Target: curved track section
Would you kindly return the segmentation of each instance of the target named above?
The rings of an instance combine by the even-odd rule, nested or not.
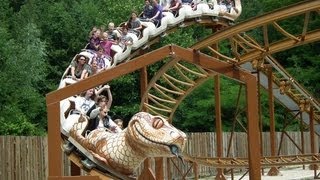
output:
[[[210,4],[202,3],[198,4],[196,10],[193,10],[190,5],[183,5],[179,12],[179,16],[173,16],[173,14],[169,12],[163,12],[164,16],[161,21],[161,26],[157,27],[151,22],[142,22],[143,27],[142,36],[138,38],[135,34],[129,32],[129,36],[133,39],[133,45],[127,46],[124,51],[119,45],[112,45],[113,57],[113,62],[110,68],[111,71],[117,64],[125,62],[137,56],[141,55],[140,51],[153,44],[159,41],[159,40],[163,34],[173,32],[179,27],[185,27],[196,23],[211,27],[218,26],[226,27],[238,17],[242,11],[240,0],[236,0],[235,7],[238,11],[236,12],[232,9],[230,13],[222,6],[218,4],[216,0],[212,0]],[[61,133],[65,136],[63,141],[67,140],[72,143],[76,150],[67,153],[68,158],[76,165],[82,169],[86,170],[89,174],[98,176],[102,179],[132,179],[132,177],[123,175],[112,169],[104,165],[99,161],[92,157],[92,155],[84,148],[71,138],[64,128],[62,123]],[[191,68],[178,63],[175,67],[183,80],[178,80],[174,75],[170,76],[170,73],[166,73],[163,77],[166,82],[170,84],[176,91],[169,91],[169,92],[178,96],[192,91],[193,87],[197,87],[204,78],[210,75],[210,73],[194,66]],[[155,94],[151,99],[155,102],[159,101],[163,101],[170,104],[178,105],[181,100],[175,100],[175,98],[168,98],[169,96],[162,98]],[[62,77],[59,87],[59,89],[77,82],[66,76],[70,68],[70,65]],[[60,120],[61,122],[65,120],[65,107],[64,103],[68,104],[68,100],[60,102]],[[169,111],[170,108],[174,109],[178,106],[169,107],[163,105],[161,109],[150,106],[150,112],[153,109],[155,115],[157,111]],[[85,157],[94,162],[95,166],[92,168],[85,167],[82,161]],[[83,50],[80,54],[87,56],[90,63],[94,56],[94,52],[87,50]],[[166,95],[168,89],[164,88],[160,83],[154,90],[163,95]],[[174,85],[174,83],[180,83],[180,85]],[[188,83],[184,83],[184,81],[188,81]]]
[[[236,25],[218,32],[191,47],[197,50],[209,49],[214,58],[220,60],[225,61],[253,73],[260,72],[260,83],[264,88],[268,88],[268,71],[267,66],[272,66],[273,86],[274,88],[273,93],[275,98],[289,110],[292,112],[300,111],[305,124],[310,125],[309,119],[310,107],[314,108],[314,119],[316,120],[315,131],[320,136],[320,107],[318,102],[278,63],[271,55],[291,48],[320,40],[320,26],[313,24],[312,16],[319,18],[320,1],[308,1],[285,8]],[[155,114],[167,117],[171,120],[176,109],[180,102],[196,87],[215,73],[190,64],[183,64],[182,59],[175,59],[165,65],[161,69],[148,84],[147,90],[142,99],[141,104],[141,110],[145,108]],[[308,156],[298,155],[296,156],[288,157],[288,161],[282,161],[283,157],[273,157],[271,161],[267,158],[262,158],[263,166],[271,166],[276,161],[283,164],[310,164],[319,162],[318,158],[314,158],[313,155]],[[301,28],[299,32],[291,32],[283,27],[281,27],[281,21],[290,21],[291,18],[301,18]],[[223,41],[228,43],[232,49],[232,55],[226,55],[213,48],[213,46]],[[231,164],[234,158],[225,158],[225,164],[221,164],[221,160],[212,158],[215,160],[210,161],[210,166],[221,167],[226,167]],[[279,34],[278,39],[270,39],[268,32],[273,31]],[[202,74],[196,76],[190,75],[195,79],[190,79],[188,75],[190,71],[195,71]],[[255,40],[250,33],[260,34],[262,41]],[[206,163],[199,158],[189,158],[201,164]],[[242,165],[248,166],[247,162]],[[186,73],[182,73],[182,68]],[[170,74],[174,74],[175,79]],[[184,89],[180,88],[183,84]]]
[[[268,62],[278,72],[274,72],[274,76],[281,75],[280,77],[274,79],[274,83],[279,89],[279,100],[288,98],[297,105],[295,108],[300,108],[301,99],[307,100],[312,106],[317,107],[319,103],[314,100],[296,81],[292,81],[293,79],[271,56],[271,54],[301,45],[320,40],[320,26],[313,29],[309,26],[312,21],[310,16],[318,13],[320,6],[320,1],[307,1],[302,3],[282,9],[217,32],[211,36],[191,47],[196,50],[209,49],[215,59],[226,61],[249,71],[255,70],[260,67],[254,62],[261,62],[262,65]],[[172,56],[169,63],[163,66],[150,82],[141,102],[141,108],[147,108],[151,113],[169,118],[171,120],[174,113],[179,104],[192,90],[203,82],[208,78],[215,75],[213,71],[183,62],[183,59],[178,59]],[[166,30],[170,30],[170,26],[176,26],[183,21],[203,15],[214,17],[220,14],[206,14],[209,7],[208,5],[201,5],[196,12],[202,12],[188,17],[186,12],[180,11],[181,15],[185,15],[182,21],[178,19],[170,24],[169,20],[173,18],[168,15],[163,19],[163,25],[158,32],[150,29],[143,33],[143,37],[148,37],[146,42],[136,40],[133,46],[122,52],[113,47],[113,49],[116,53],[114,59],[113,67],[123,60],[139,55],[138,51],[144,44],[148,44],[151,38],[155,39]],[[301,32],[290,32],[281,26],[281,20],[288,20],[295,17],[303,18]],[[211,47],[222,41],[226,41],[232,46],[232,56],[226,55]],[[271,26],[281,35],[279,39],[269,39],[268,32]],[[259,30],[263,40],[262,42],[255,40],[250,36],[250,32]],[[186,157],[187,159],[208,164],[208,160],[204,160]],[[210,164],[219,167],[226,167],[217,161],[211,161]],[[232,164],[235,158],[226,158],[226,164]],[[307,158],[300,158],[299,164],[310,161]],[[291,88],[286,88],[286,84],[285,80],[290,80]],[[270,165],[276,161],[266,160],[266,166]],[[94,169],[90,172],[99,172],[99,170]],[[319,119],[318,110],[315,118]],[[308,111],[308,108],[304,108],[303,111]],[[214,18],[210,23],[215,23]],[[276,157],[279,163],[280,157]],[[110,175],[111,177],[118,175]],[[282,103],[286,106],[289,105]]]
[[[178,59],[174,58],[160,69],[157,74],[149,83],[147,90],[148,94],[145,94],[142,98],[142,105],[140,109],[144,108],[148,110],[148,112],[159,115],[169,119],[171,122],[173,114],[177,108],[180,103],[185,97],[188,94],[203,82],[209,77],[214,75],[215,73],[205,70],[197,66],[190,64],[186,64],[182,62],[178,62]]]
[[[199,3],[195,9],[196,10],[192,9],[190,5],[183,4],[179,11],[178,16],[174,16],[171,12],[163,12],[164,17],[161,20],[161,24],[158,28],[151,22],[146,22],[142,21],[143,30],[141,37],[137,37],[134,33],[128,33],[133,40],[133,44],[128,46],[124,50],[118,45],[112,45],[111,48],[114,51],[113,62],[111,66],[112,68],[121,62],[128,60],[135,56],[139,54],[137,50],[145,48],[158,41],[160,37],[165,35],[166,32],[176,28],[177,26],[184,27],[196,23],[214,26],[218,24],[224,26],[224,27],[229,26],[228,23],[232,22],[240,16],[242,9],[240,0],[235,0],[235,7],[237,10],[236,12],[233,7],[228,13],[225,6],[219,5],[216,0],[211,0],[208,4],[203,2]],[[86,54],[90,57],[92,57],[90,52]],[[120,33],[117,29],[115,33]]]
[[[266,62],[271,65],[275,69],[274,75],[275,77],[274,82],[278,89],[278,94],[287,95],[287,97],[279,96],[278,100],[290,98],[297,105],[287,108],[293,110],[299,110],[300,100],[305,99],[309,99],[308,103],[312,104],[319,111],[319,103],[315,101],[307,91],[300,85],[272,58],[271,54],[298,46],[320,40],[320,27],[316,27],[319,29],[311,29],[308,25],[310,21],[310,13],[316,13],[320,7],[320,1],[309,1],[284,9],[280,10],[234,26],[218,32],[214,34],[210,37],[198,43],[191,47],[192,48],[200,50],[205,48],[210,50],[214,58],[234,64],[243,68],[251,72],[256,71],[259,66],[264,66]],[[274,40],[272,44],[268,43],[267,27],[271,24],[278,24],[277,21],[290,19],[299,16],[304,19],[302,25],[301,34],[294,35],[287,32],[282,28],[277,25],[277,29],[281,29],[281,34],[285,35],[279,39]],[[146,108],[155,107],[152,109],[161,109],[160,106],[166,106],[166,104],[161,104],[151,101],[147,104],[145,103],[147,99],[152,99],[153,93],[153,89],[157,89],[158,83],[164,79],[167,73],[171,71],[177,64],[171,63],[167,63],[154,77],[150,82],[147,89],[149,90],[142,98],[141,109],[144,105]],[[228,41],[232,48],[234,57],[222,54],[210,46],[217,44],[222,41]],[[261,28],[264,41],[264,45],[261,45],[249,35],[250,31],[254,31]],[[290,88],[280,92],[280,87],[283,88],[281,81],[285,79],[292,82],[293,84]],[[173,89],[166,89],[167,96],[171,97]],[[183,99],[188,93],[180,94],[178,99]],[[165,87],[170,87],[172,82],[167,81],[167,85],[161,85]],[[170,114],[166,117],[172,117],[174,112],[170,110]],[[197,67],[198,71],[203,72],[206,70],[204,70],[199,67]],[[266,83],[264,80],[262,85],[266,88]],[[188,84],[188,79],[183,81]],[[189,92],[186,88],[183,92]],[[300,109],[304,111],[308,109]],[[176,74],[180,73],[178,70]],[[288,106],[290,104],[283,104]],[[161,115],[163,113],[157,112]],[[176,107],[176,105],[171,106]]]

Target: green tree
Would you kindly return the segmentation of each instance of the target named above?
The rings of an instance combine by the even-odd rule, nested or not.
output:
[[[2,54],[2,64],[0,72],[0,94],[1,98],[0,111],[0,121],[4,124],[3,129],[5,126],[4,132],[0,132],[0,134],[5,134],[8,132],[16,132],[12,129],[20,128],[22,129],[14,134],[21,135],[29,135],[43,132],[46,123],[45,112],[44,99],[37,89],[38,85],[42,82],[45,76],[45,70],[46,68],[44,60],[45,45],[39,38],[40,34],[39,31],[34,24],[31,23],[20,29],[20,31],[14,39],[4,30],[0,32],[0,36],[5,38],[7,41],[0,47]],[[20,125],[25,124],[25,127]],[[37,127],[40,127],[37,131]]]

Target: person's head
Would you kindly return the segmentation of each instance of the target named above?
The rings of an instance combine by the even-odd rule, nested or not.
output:
[[[106,105],[108,101],[107,97],[103,95],[99,95],[97,99],[97,104],[99,107],[103,107],[106,106]]]
[[[78,63],[82,65],[86,64],[88,62],[88,58],[83,55],[78,55],[77,60]]]
[[[108,29],[109,31],[113,31],[115,26],[113,22],[110,22],[108,25]]]
[[[97,56],[100,57],[104,54],[104,49],[100,46],[98,47]]]
[[[96,38],[100,36],[101,30],[99,28],[95,27],[91,30],[90,35],[90,36]]]
[[[89,35],[89,37],[92,37],[95,32],[96,32],[98,28],[95,26],[94,26],[90,32]]]
[[[123,120],[121,119],[115,119],[114,121],[122,130],[123,128]]]
[[[106,107],[108,106],[104,106],[100,108],[100,113],[99,114],[101,118],[107,116],[109,111],[110,110]]]
[[[150,0],[145,0],[145,5],[150,5],[151,4]]]
[[[122,28],[122,34],[125,35],[128,33],[128,27],[124,26]]]
[[[106,32],[105,31],[102,35],[102,40],[104,41],[108,40],[108,33]]]
[[[97,70],[98,66],[98,64],[96,60],[93,60],[91,63],[91,69],[94,70],[92,71]]]
[[[89,89],[85,91],[80,94],[80,96],[85,98],[86,99],[90,99],[94,100],[95,98],[95,93],[94,89]]]
[[[89,98],[94,99],[95,97],[94,89],[92,88],[90,89],[88,89],[88,90],[84,92],[84,96],[85,98]]]
[[[158,5],[158,1],[156,0],[152,0],[152,2],[153,6],[154,6]]]
[[[134,19],[136,19],[137,18],[137,14],[134,10],[131,14],[131,18]]]

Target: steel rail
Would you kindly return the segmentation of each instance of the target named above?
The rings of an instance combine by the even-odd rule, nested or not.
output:
[[[266,27],[267,24],[272,24],[276,20],[280,20],[305,13],[309,14],[312,11],[320,10],[320,1],[308,1],[270,13],[234,26],[231,28],[227,28],[222,31],[219,31],[212,36],[190,47],[197,50],[207,47],[220,41],[240,34],[240,33],[262,26]],[[320,30],[309,32],[304,28],[302,33],[303,39],[297,42],[298,36],[294,38],[290,38],[268,45],[266,49],[262,49],[258,48],[243,55],[239,55],[236,59],[239,61],[237,65],[239,65],[245,62],[250,61],[256,58],[277,52],[300,45],[320,40]],[[302,155],[292,156],[270,157],[265,157],[261,159],[263,168],[264,167],[279,165],[312,164],[320,163],[319,156],[318,154],[316,155]],[[248,160],[245,158],[203,158],[186,156],[184,159],[206,165],[218,167],[248,167]],[[177,107],[184,98],[196,87],[203,82],[209,77],[202,68],[198,67],[201,73],[197,73],[199,78],[184,82],[189,84],[192,81],[193,86],[189,86],[177,99],[169,115],[170,119],[171,119]],[[146,98],[150,95],[149,91],[155,85],[157,80],[161,78],[172,67],[177,68],[176,63],[178,63],[180,59],[170,61],[169,66],[165,66],[156,74],[154,79],[149,84],[148,89],[143,97]],[[77,92],[78,85],[71,85],[71,87],[67,88],[66,94],[58,97],[68,96],[73,91]],[[55,98],[59,95],[48,94],[48,98],[51,103],[59,101],[60,100]],[[72,155],[68,157],[80,167],[83,167],[76,158],[80,158]],[[112,76],[116,77],[124,74],[124,70]],[[84,80],[89,87],[93,86],[91,83],[89,86],[89,80]],[[90,174],[94,173],[99,174],[99,171],[91,170]],[[142,59],[144,56],[139,56],[133,59]],[[99,77],[103,77],[103,75],[98,75],[95,79]],[[167,49],[162,49],[163,52],[167,52]],[[210,72],[212,76],[215,72]],[[118,69],[122,69],[115,67],[114,70]],[[212,51],[219,54],[218,51]],[[267,52],[267,54],[261,52],[263,51]],[[132,71],[137,68],[131,68]],[[158,57],[153,58],[158,60]],[[187,68],[188,70],[193,71],[193,70]],[[149,107],[153,105],[148,104]]]
[[[269,156],[262,157],[260,160],[261,163],[261,167],[266,167],[287,166],[300,165],[315,164],[319,164],[320,162],[320,154],[306,154],[302,155],[298,155],[280,156],[273,157]],[[185,154],[183,157],[185,161],[195,162],[201,165],[214,167],[219,168],[240,168],[249,167],[248,160],[247,158],[227,157],[196,157],[188,155]]]
[[[253,60],[254,59],[279,52],[286,50],[289,48],[291,48],[302,45],[314,42],[320,40],[320,29],[313,31],[306,34],[303,41],[300,41],[298,42],[294,39],[289,38],[284,40],[282,40],[272,44],[268,47],[268,52],[265,48],[266,52],[261,52],[263,51],[257,50],[251,51],[239,57],[237,65],[240,65]]]
[[[233,28],[227,28],[222,31],[217,31],[214,35],[207,38],[192,46],[191,48],[198,50],[204,48],[205,48],[220,41],[228,38],[255,28],[257,27],[261,27],[272,23],[276,20],[280,20],[295,16],[312,11],[318,11],[320,8],[320,1],[316,0],[312,0],[308,1],[304,1],[300,3],[280,9],[273,12],[268,13],[264,15],[250,19],[246,21],[233,26],[231,27]]]

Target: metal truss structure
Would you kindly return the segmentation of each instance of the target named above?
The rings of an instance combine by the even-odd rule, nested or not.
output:
[[[227,27],[227,24],[212,23],[209,27],[214,30],[219,24],[219,29],[210,36],[189,48],[184,48],[174,45],[165,46],[148,53],[142,54],[142,49],[138,50],[131,55],[131,60],[121,64],[113,68],[56,91],[49,93],[47,99],[49,134],[49,179],[62,179],[61,159],[57,158],[61,156],[59,122],[59,102],[63,99],[112,80],[116,78],[135,71],[140,71],[141,102],[140,109],[158,115],[164,116],[171,121],[176,110],[185,97],[197,87],[210,78],[215,78],[215,106],[217,134],[216,153],[217,157],[193,157],[189,155],[184,155],[185,161],[192,163],[187,172],[180,172],[183,179],[192,169],[197,180],[197,166],[200,165],[216,167],[218,171],[217,179],[225,179],[222,169],[231,168],[248,168],[250,179],[261,179],[261,168],[271,167],[269,174],[277,175],[279,166],[312,164],[316,173],[316,164],[320,163],[319,156],[316,152],[315,135],[320,135],[320,105],[277,61],[271,54],[283,51],[302,45],[315,42],[320,40],[320,25],[313,24],[315,19],[320,18],[320,1],[305,1],[302,2],[224,29],[220,31],[221,25]],[[236,80],[245,88],[247,105],[246,109],[247,115],[247,127],[243,126],[247,133],[248,147],[248,158],[228,157],[229,153],[224,157],[222,151],[222,128],[220,96],[220,75]],[[311,153],[305,154],[303,145],[299,146],[291,139],[284,128],[283,134],[288,136],[296,146],[301,154],[289,156],[279,156],[276,150],[275,134],[274,99],[276,99],[310,131]],[[259,109],[260,99],[254,94],[260,94],[260,86],[268,91],[269,99],[270,127],[270,157],[263,157],[261,150],[261,121]],[[139,179],[165,179],[163,170],[153,172],[150,168],[150,161],[146,159],[143,171]],[[291,17],[301,19],[301,28],[299,32],[292,32],[281,25],[283,21],[290,21]],[[160,70],[155,74],[150,81],[147,77],[147,67],[152,64],[165,59],[166,62]],[[89,172],[91,176],[77,178],[82,179],[92,178],[101,179],[117,178],[115,175],[103,173],[95,169]],[[222,41],[230,45],[232,52],[227,55],[220,52],[218,46]],[[72,154],[68,157],[74,162],[73,172],[78,172],[79,158],[76,154]],[[164,160],[160,158],[155,161],[157,169],[163,169]],[[269,33],[278,33],[278,39],[270,39]],[[254,39],[251,34],[257,34],[261,37]],[[156,43],[156,38],[149,44]],[[239,123],[235,116],[234,123]]]

